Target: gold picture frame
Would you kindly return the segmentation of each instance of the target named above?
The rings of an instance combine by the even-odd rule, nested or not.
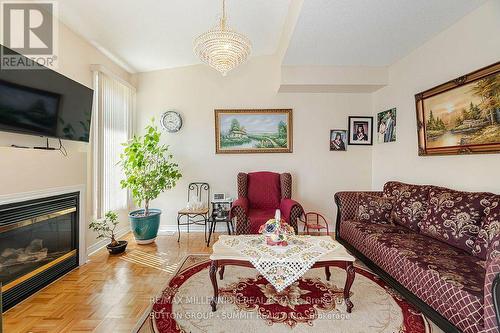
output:
[[[293,124],[292,109],[215,109],[215,132],[216,154],[270,153],[293,153]]]
[[[498,92],[494,92],[500,81],[500,62],[491,65],[465,75],[415,95],[418,142],[418,152],[419,156],[444,155],[474,154],[483,153],[500,153],[500,109]]]

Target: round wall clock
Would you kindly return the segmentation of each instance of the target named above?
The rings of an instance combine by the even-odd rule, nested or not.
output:
[[[180,114],[178,112],[174,111],[167,111],[162,114],[161,119],[161,124],[164,129],[169,132],[172,133],[178,132],[181,129],[182,125],[182,118]]]

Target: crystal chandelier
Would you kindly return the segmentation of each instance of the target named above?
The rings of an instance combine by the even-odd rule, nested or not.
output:
[[[227,25],[227,20],[225,10],[225,0],[222,0],[222,16],[218,25],[195,39],[194,44],[194,51],[202,61],[218,71],[224,76],[230,71],[246,61],[251,51],[252,46],[250,40],[244,35],[230,29]]]

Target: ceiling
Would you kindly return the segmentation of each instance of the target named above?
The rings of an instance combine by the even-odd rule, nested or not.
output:
[[[196,64],[200,62],[193,52],[193,39],[214,26],[221,14],[221,0],[66,0],[58,2],[60,19],[74,31],[120,60],[130,71],[139,72]],[[274,53],[280,40],[282,29],[288,12],[289,0],[226,0],[226,7],[229,27],[246,34],[253,43],[253,55],[269,55]]]
[[[377,66],[385,66],[393,63],[486,1],[478,0],[304,0],[302,7],[287,49],[283,63],[287,65]],[[220,14],[221,1],[217,0],[66,0],[58,2],[60,19],[74,31],[81,35],[131,72],[141,72],[190,65],[200,63],[192,50],[194,38],[215,25]],[[253,56],[274,54],[279,45],[291,2],[300,0],[226,0],[230,27],[249,36],[253,43]]]
[[[346,66],[384,66],[392,64],[429,39],[452,24],[465,15],[485,2],[485,0],[305,0],[284,60],[285,65],[323,65]]]

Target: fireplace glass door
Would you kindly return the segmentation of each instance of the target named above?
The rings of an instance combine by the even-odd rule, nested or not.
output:
[[[75,208],[71,208],[60,211],[40,216],[4,226],[0,226],[0,282],[7,288],[19,281],[34,275],[51,266],[52,263],[57,263],[71,255],[75,255],[76,251],[75,236]]]

